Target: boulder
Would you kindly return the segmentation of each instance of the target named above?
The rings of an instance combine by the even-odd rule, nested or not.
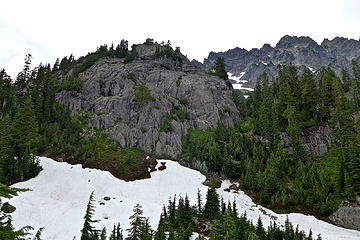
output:
[[[343,201],[340,205],[337,211],[330,216],[329,219],[335,224],[342,227],[356,230],[360,231],[360,206],[359,204],[351,203],[347,201]]]
[[[6,202],[2,205],[1,210],[2,212],[7,213],[13,213],[16,209],[17,208],[13,206],[7,202]]]

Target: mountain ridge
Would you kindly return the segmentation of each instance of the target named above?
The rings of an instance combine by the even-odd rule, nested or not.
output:
[[[302,72],[306,67],[314,72],[327,65],[334,70],[337,75],[340,75],[342,69],[351,70],[351,60],[355,59],[358,62],[360,62],[360,41],[355,40],[342,37],[336,37],[331,40],[325,38],[320,45],[310,37],[300,36],[301,37],[284,35],[274,47],[266,43],[260,48],[252,48],[250,51],[243,48],[236,47],[223,52],[215,52],[211,51],[208,56],[202,63],[196,60],[192,61],[193,65],[201,68],[206,71],[210,69],[218,57],[224,58],[227,71],[232,73],[237,76],[244,72],[242,79],[247,80],[247,86],[254,87],[259,77],[264,71],[269,75],[270,79],[277,75],[277,64],[295,64]]]

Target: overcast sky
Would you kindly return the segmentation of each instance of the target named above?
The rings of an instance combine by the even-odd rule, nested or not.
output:
[[[171,0],[96,0],[64,0],[60,1],[40,0],[5,0],[1,2],[0,21],[0,68],[5,68],[13,78],[22,68],[25,55],[30,52],[33,56],[33,67],[41,62],[53,64],[56,59],[73,54],[78,57],[95,50],[100,44],[117,44],[122,39],[127,39],[131,44],[144,42],[149,37],[159,42],[170,40],[173,46],[180,46],[182,51],[190,60],[194,58],[201,61],[206,57],[210,51],[225,51],[231,48],[238,47],[248,49],[261,47],[265,43],[270,43],[273,47],[283,35],[309,36],[319,43],[325,38],[332,39],[336,36],[359,39],[360,35],[360,0],[354,0],[216,0],[183,0],[179,1]]]

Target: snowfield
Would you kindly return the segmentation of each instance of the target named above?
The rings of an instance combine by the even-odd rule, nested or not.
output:
[[[43,239],[50,240],[71,240],[74,236],[80,240],[80,232],[83,223],[83,219],[90,194],[93,190],[95,197],[95,219],[99,220],[97,227],[106,227],[109,233],[115,223],[120,222],[123,229],[129,228],[129,217],[132,213],[133,206],[138,203],[142,205],[145,216],[149,218],[152,227],[156,229],[163,205],[175,194],[184,196],[188,195],[191,203],[196,204],[198,188],[200,189],[205,202],[207,187],[202,184],[206,178],[200,172],[184,167],[173,161],[167,160],[158,160],[158,167],[161,162],[166,162],[166,170],[153,172],[150,179],[139,180],[131,182],[125,182],[114,177],[108,172],[99,170],[84,168],[80,165],[73,165],[63,162],[58,162],[41,156],[40,163],[44,169],[36,178],[20,183],[15,184],[11,187],[28,188],[32,190],[21,194],[8,201],[18,209],[12,214],[14,226],[18,228],[29,224],[36,229],[44,226]],[[247,216],[255,223],[260,215],[265,227],[273,221],[283,225],[286,219],[286,215],[275,213],[254,203],[244,192],[232,190],[228,192],[224,190],[232,184],[228,181],[223,181],[222,185],[218,192],[226,202],[236,200],[239,214],[246,212]],[[360,232],[337,227],[310,216],[292,213],[287,215],[295,227],[299,224],[299,229],[308,231],[311,227],[314,235],[320,234],[324,240],[354,239],[360,239]],[[104,197],[111,197],[107,202]]]
[[[236,83],[232,84],[233,88],[239,90],[254,91],[254,89],[253,88],[249,88],[243,87],[243,84],[247,82],[247,80],[242,79],[242,80],[240,79],[244,76],[245,72],[241,72],[239,77],[235,76],[233,73],[229,72],[226,73],[228,73],[228,77],[230,80],[234,80]]]

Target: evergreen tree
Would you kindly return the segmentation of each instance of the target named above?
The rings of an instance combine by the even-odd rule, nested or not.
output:
[[[131,222],[131,228],[127,229],[128,235],[127,240],[141,240],[143,226],[145,222],[145,218],[142,216],[143,212],[141,206],[138,204],[137,203],[133,210],[133,215],[129,218]]]
[[[31,62],[32,56],[31,54],[27,54],[25,58],[25,62],[23,70],[19,73],[16,79],[15,84],[17,91],[16,90],[18,98],[21,99],[25,94],[27,90],[28,85],[31,77]]]
[[[309,69],[306,69],[303,74],[302,76],[303,88],[301,95],[302,107],[301,117],[303,121],[308,121],[314,117],[315,117],[316,113],[316,101],[318,97],[318,91],[315,80],[313,75]]]
[[[120,226],[120,223],[118,223],[117,227],[115,224],[114,227],[109,238],[109,240],[123,240],[123,235],[122,230]]]
[[[34,229],[32,227],[28,226],[23,227],[19,230],[15,230],[12,224],[12,220],[11,217],[1,211],[2,203],[0,198],[0,239],[9,240],[21,240],[26,239],[29,235],[29,231]],[[0,197],[3,198],[11,198],[14,196],[16,196],[18,191],[23,191],[23,190],[11,188],[7,187],[7,186],[0,183]]]
[[[157,240],[166,240],[165,227],[166,227],[163,220],[162,216],[161,214],[160,220],[158,226],[158,228],[155,234],[154,235],[154,239]]]
[[[197,196],[197,206],[198,214],[201,214],[202,212],[202,200],[201,196],[202,197],[200,189],[198,189]]]
[[[232,208],[232,212],[235,217],[238,217],[237,207],[235,199],[235,197],[233,203]]]
[[[226,80],[228,77],[227,73],[225,69],[225,66],[224,59],[220,57],[218,57],[214,65],[211,69],[211,72],[217,76]]]
[[[31,153],[36,154],[36,144],[38,141],[38,123],[37,123],[33,104],[30,97],[26,97],[23,104],[20,108],[15,117],[12,129],[13,133],[13,139],[15,156],[22,160],[24,155],[27,148],[31,149]]]
[[[266,233],[261,220],[260,216],[259,216],[257,224],[255,233],[256,233],[257,236],[261,239],[266,239]]]
[[[0,183],[8,183],[8,182],[12,176],[12,167],[14,164],[14,153],[12,143],[13,143],[12,136],[12,130],[9,116],[7,115],[1,119],[0,120]]]
[[[151,240],[153,235],[152,230],[149,224],[148,217],[144,222],[141,227],[140,239],[143,240]]]
[[[206,202],[204,208],[204,216],[209,218],[210,220],[220,214],[220,203],[219,196],[216,191],[215,186],[210,187],[212,188],[208,188],[206,199]]]
[[[334,101],[333,90],[333,78],[335,77],[335,73],[329,68],[325,69],[326,68],[322,68],[319,74],[318,80],[319,92],[319,98],[317,106],[317,113],[318,121],[321,122],[326,122],[330,117],[330,110],[333,106]]]
[[[107,240],[106,234],[106,230],[105,227],[104,227],[101,232],[100,236],[100,240]]]
[[[84,222],[83,227],[81,231],[81,240],[97,240],[98,238],[98,230],[97,230],[91,225],[94,223],[98,222],[98,220],[93,220],[94,210],[95,208],[93,203],[94,201],[94,192],[92,192],[90,196],[89,201],[87,205],[86,213],[84,217]]]
[[[351,78],[347,70],[343,69],[341,72],[341,78],[343,85],[344,92],[348,92],[350,89],[351,82]]]
[[[13,89],[10,76],[8,76],[6,72],[3,68],[1,71],[0,69],[0,118],[4,116],[6,114],[10,113],[10,112],[14,106],[14,101],[15,99],[13,95]]]

